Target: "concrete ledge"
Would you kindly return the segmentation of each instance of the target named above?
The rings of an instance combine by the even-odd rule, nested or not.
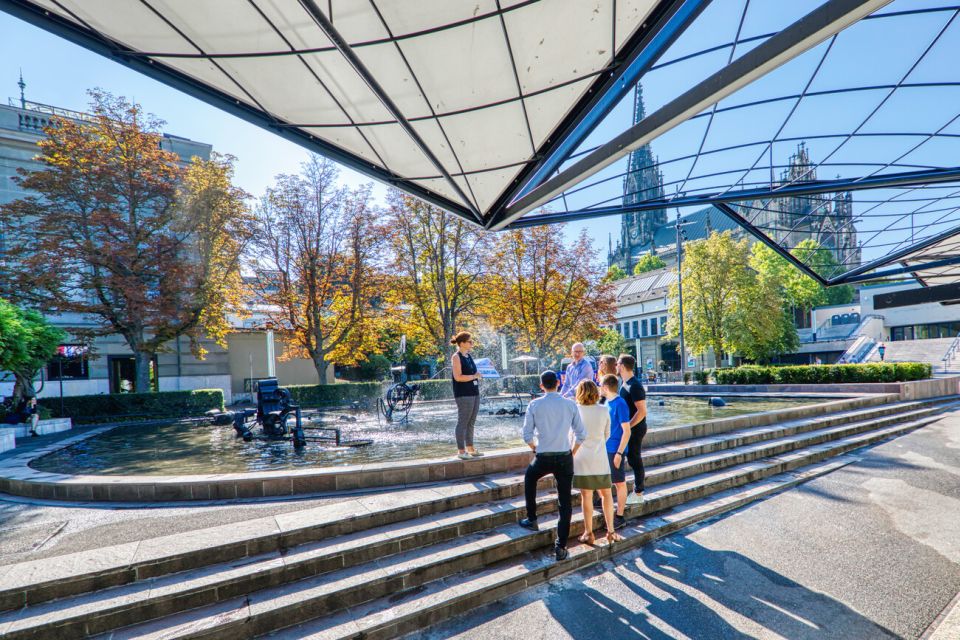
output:
[[[0,453],[10,450],[15,448],[16,445],[15,430],[12,425],[10,426],[0,426]]]
[[[960,376],[955,376],[908,382],[871,383],[756,385],[675,385],[655,384],[648,386],[648,392],[666,394],[677,393],[703,395],[748,394],[778,394],[782,395],[801,393],[843,393],[849,395],[876,394],[896,394],[900,400],[914,400],[960,394]]]
[[[67,431],[72,429],[72,418],[57,418],[55,419],[39,420],[36,431],[38,435],[47,435]],[[30,430],[30,425],[27,423],[21,423],[16,425],[11,425],[17,439],[31,437]]]
[[[198,475],[160,476],[64,475],[38,471],[29,466],[30,462],[49,453],[109,430],[105,427],[26,451],[0,461],[0,492],[31,498],[86,502],[166,502],[244,499],[328,493],[384,487],[408,486],[453,479],[476,477],[524,469],[530,462],[530,450],[524,447],[489,452],[484,457],[468,460],[446,458],[410,460],[374,464],[262,472]],[[771,425],[898,401],[897,395],[867,395],[802,406],[757,413],[650,431],[645,439],[645,445],[654,446],[752,427]]]

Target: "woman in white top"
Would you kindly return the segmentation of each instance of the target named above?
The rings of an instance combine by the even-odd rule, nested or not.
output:
[[[581,418],[586,430],[587,436],[574,457],[574,472],[573,487],[581,489],[581,501],[584,518],[584,532],[580,539],[583,543],[592,544],[596,541],[593,532],[593,491],[599,491],[607,530],[606,539],[611,543],[623,538],[614,531],[614,512],[610,468],[606,448],[606,442],[610,433],[610,419],[607,407],[597,404],[600,396],[598,386],[592,380],[583,380],[578,385],[576,391],[576,399]]]

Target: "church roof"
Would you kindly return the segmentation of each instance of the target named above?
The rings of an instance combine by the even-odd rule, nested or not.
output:
[[[741,227],[724,213],[712,206],[681,216],[681,224],[688,225],[683,227],[686,241],[693,241],[707,238],[711,230],[721,232],[729,230],[736,232],[742,231]],[[653,243],[658,249],[667,246],[674,247],[676,240],[676,232],[673,222],[659,228],[654,231]],[[632,257],[636,258],[649,252],[651,248],[650,242],[634,248]]]

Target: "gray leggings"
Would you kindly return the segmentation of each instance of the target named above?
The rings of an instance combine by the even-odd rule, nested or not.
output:
[[[463,450],[468,447],[473,447],[474,426],[478,414],[480,402],[480,395],[466,396],[455,397],[458,410],[458,419],[456,427],[456,437],[458,449]]]

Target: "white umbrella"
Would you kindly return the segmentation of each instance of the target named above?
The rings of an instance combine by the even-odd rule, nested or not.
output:
[[[510,360],[510,362],[522,362],[524,365],[524,374],[528,373],[527,372],[527,362],[539,362],[539,358],[527,355],[522,355],[517,357]]]

